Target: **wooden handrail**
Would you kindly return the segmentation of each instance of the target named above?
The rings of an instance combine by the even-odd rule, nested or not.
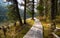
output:
[[[53,32],[52,31],[53,36],[57,38],[60,38],[60,37]]]

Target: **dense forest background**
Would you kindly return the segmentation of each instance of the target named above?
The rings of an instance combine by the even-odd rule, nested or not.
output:
[[[8,11],[7,6],[9,6],[9,3],[7,2],[3,2],[3,0],[0,0],[0,22],[7,21],[7,13]],[[24,15],[24,13],[23,15],[24,11],[24,10],[20,8],[19,9],[19,10],[21,14],[22,20]],[[27,14],[26,17],[27,18],[31,17]]]
[[[6,20],[6,16],[7,8],[5,8],[6,4],[2,2],[4,1],[0,0],[0,22],[4,20],[5,18]]]
[[[8,1],[5,0],[5,2],[2,0],[0,0],[0,27],[1,25],[0,30],[1,34],[0,32],[0,37],[4,36],[7,37],[8,38],[9,36],[10,38],[14,37],[12,38],[17,37],[18,38],[19,36],[19,38],[24,36],[27,32],[34,24],[35,23],[35,18],[40,19],[38,20],[40,21],[36,20],[38,22],[41,22],[43,28],[42,31],[43,29],[43,34],[44,38],[50,38],[51,36],[49,35],[52,35],[52,32],[58,35],[59,37],[60,35],[60,31],[56,31],[59,30],[60,30],[60,0],[35,0],[37,1],[33,0],[22,0],[24,2],[21,2],[21,0],[7,0]],[[39,23],[37,24],[41,25]],[[22,8],[21,9],[21,7],[22,7]],[[5,26],[6,26],[6,27],[5,28]],[[58,27],[58,28],[57,29],[57,27]],[[7,35],[8,36],[6,36],[6,35]],[[12,36],[10,36],[10,35],[11,35]],[[54,35],[54,37],[55,37],[55,36]],[[52,36],[52,38],[53,38],[53,37]]]

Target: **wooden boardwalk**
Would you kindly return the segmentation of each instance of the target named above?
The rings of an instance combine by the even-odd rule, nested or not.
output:
[[[23,38],[43,38],[43,29],[42,25],[38,19],[34,18],[35,19],[35,23],[34,24],[31,28]]]

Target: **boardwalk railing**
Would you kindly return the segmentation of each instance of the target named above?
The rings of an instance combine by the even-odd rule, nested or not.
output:
[[[53,32],[52,33],[55,38],[60,38],[60,37]],[[59,29],[60,31],[60,28],[56,27],[55,31],[57,31]]]
[[[55,38],[60,38],[60,37],[53,32],[52,33]]]

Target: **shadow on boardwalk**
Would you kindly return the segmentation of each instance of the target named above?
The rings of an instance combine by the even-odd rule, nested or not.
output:
[[[33,19],[35,19],[35,23],[34,24],[31,28],[23,38],[43,38],[43,28],[39,20],[35,18]]]

